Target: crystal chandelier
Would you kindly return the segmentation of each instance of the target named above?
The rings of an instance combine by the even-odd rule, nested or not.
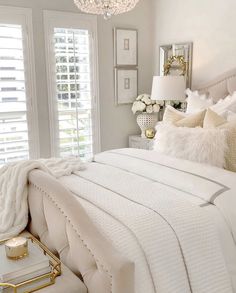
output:
[[[105,19],[109,19],[112,15],[115,15],[130,11],[131,10],[135,7],[139,0],[74,0],[74,1],[76,5],[82,12],[94,14],[103,14]]]

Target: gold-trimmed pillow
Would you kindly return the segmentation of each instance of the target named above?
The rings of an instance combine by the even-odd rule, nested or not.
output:
[[[183,119],[176,121],[174,124],[179,127],[187,127],[191,128],[200,127],[198,126],[203,127],[203,123],[206,112],[206,110],[204,110],[202,111],[197,113],[183,118]]]

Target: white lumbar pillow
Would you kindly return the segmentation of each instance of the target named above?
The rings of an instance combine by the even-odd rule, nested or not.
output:
[[[223,116],[226,111],[230,111],[236,113],[236,92],[234,92],[232,96],[228,96],[224,99],[219,101],[219,102],[209,108],[218,114]]]
[[[225,154],[228,150],[227,137],[227,131],[224,129],[214,128],[216,129],[191,128],[183,127],[178,127],[171,125],[160,124],[156,128],[157,131],[154,144],[154,150],[162,153],[168,155],[183,159],[189,160],[216,166],[221,168],[225,168]]]
[[[187,100],[187,108],[186,113],[189,114],[195,113],[200,111],[203,110],[204,110],[213,105],[213,100],[209,98],[206,97],[206,95],[201,95],[196,91],[194,91],[194,92],[187,88],[186,93],[188,97]]]

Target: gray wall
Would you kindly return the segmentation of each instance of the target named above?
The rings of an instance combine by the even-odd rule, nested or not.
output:
[[[126,147],[128,143],[128,135],[138,133],[138,129],[135,120],[131,112],[130,105],[116,107],[114,102],[113,65],[113,55],[112,28],[115,26],[139,29],[139,93],[150,92],[152,75],[152,47],[153,49],[151,35],[152,31],[151,22],[151,8],[149,0],[141,0],[134,11],[115,17],[108,21],[104,21],[102,17],[98,18],[99,61],[100,95],[101,131],[101,144],[102,150],[117,148]],[[35,49],[36,69],[36,77],[37,95],[41,152],[41,157],[46,157],[50,156],[50,143],[49,122],[47,88],[45,52],[43,21],[43,10],[55,10],[73,12],[80,12],[74,5],[73,0],[0,0],[0,5],[6,5],[32,8],[33,14],[34,49]]]
[[[235,55],[236,49],[236,27],[235,23],[236,9],[236,0],[179,0],[152,0],[153,12],[153,24],[155,48],[154,60],[154,72],[159,73],[159,45],[169,44],[177,42],[193,41],[193,87],[197,87],[201,83],[212,80],[216,76],[236,67],[236,59]]]
[[[113,18],[107,22],[100,18],[98,23],[99,37],[99,60],[100,92],[101,114],[101,136],[102,150],[120,147],[126,147],[128,142],[128,134],[132,134],[139,133],[135,118],[131,111],[131,105],[114,106],[113,83],[113,53],[112,30],[113,27],[120,27],[137,28],[139,32],[139,44],[138,48],[139,52],[139,93],[150,93],[152,80],[152,69],[153,53],[151,11],[150,0],[141,0],[135,9],[128,13]]]

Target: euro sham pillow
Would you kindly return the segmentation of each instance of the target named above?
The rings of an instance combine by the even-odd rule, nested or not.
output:
[[[206,110],[201,111],[193,114],[191,115],[187,115],[184,113],[177,110],[171,106],[167,106],[164,113],[163,119],[163,123],[166,124],[173,124],[180,127],[192,127],[192,128],[200,126],[202,127],[206,111]]]
[[[222,168],[226,167],[225,166],[225,154],[228,149],[226,131],[223,129],[205,129],[198,127],[199,128],[178,127],[171,125],[159,124],[156,128],[157,131],[154,143],[154,150],[164,154],[178,158],[215,166]]]
[[[174,123],[175,125],[176,126],[181,127],[185,127],[194,128],[199,126],[202,127],[203,125],[204,118],[205,116],[206,110],[204,110],[197,113],[190,115],[179,120]]]
[[[210,107],[210,109],[220,115],[223,115],[226,111],[230,111],[236,113],[236,92],[234,92],[233,95],[229,96],[231,95],[228,96],[224,99],[219,100],[216,104]]]
[[[163,117],[163,122],[166,123],[174,123],[186,117],[186,114],[183,112],[181,112],[177,110],[173,107],[169,105],[167,106],[166,106]]]
[[[186,113],[188,114],[192,114],[208,108],[214,104],[212,99],[211,98],[207,98],[207,96],[203,94],[204,95],[199,94],[198,91],[194,91],[194,92],[189,89],[186,90],[187,98],[187,108]]]
[[[228,122],[235,121],[236,121],[236,113],[235,113],[231,111],[226,111],[226,118]]]

